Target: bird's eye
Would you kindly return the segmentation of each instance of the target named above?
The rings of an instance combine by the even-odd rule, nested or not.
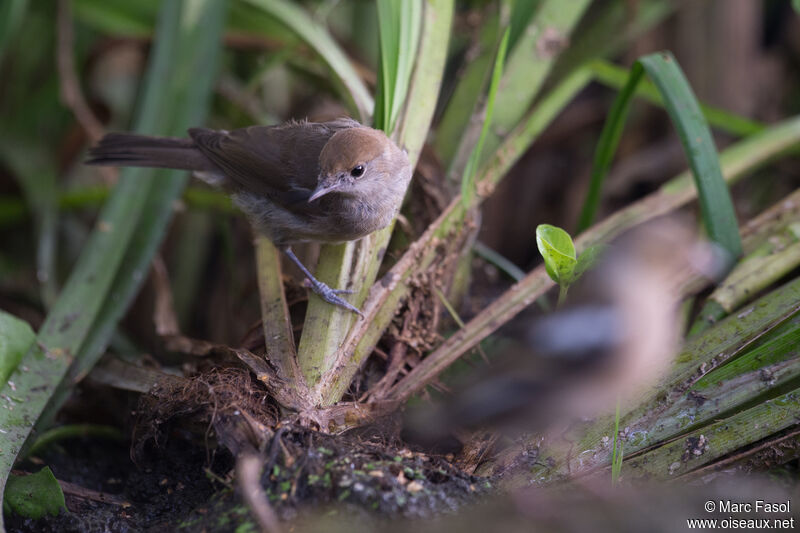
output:
[[[351,176],[357,178],[363,175],[365,168],[363,165],[358,165],[352,169],[351,172]]]

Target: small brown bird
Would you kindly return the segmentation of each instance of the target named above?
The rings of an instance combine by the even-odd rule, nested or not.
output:
[[[324,123],[293,121],[277,126],[253,126],[231,131],[196,128],[189,129],[189,139],[148,136],[124,133],[107,133],[91,151],[87,164],[117,166],[150,167],[190,170],[200,179],[227,192],[257,230],[265,235],[293,261],[307,278],[313,291],[326,301],[360,314],[358,309],[338,295],[352,292],[333,289],[316,279],[294,254],[290,245],[302,242],[336,243],[358,239],[388,225],[398,212],[412,172],[406,152],[397,147],[383,132],[364,126],[352,119],[342,118]]]

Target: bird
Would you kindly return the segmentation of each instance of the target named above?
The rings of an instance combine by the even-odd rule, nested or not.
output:
[[[406,410],[403,430],[405,438],[423,446],[432,446],[442,442],[456,449],[454,436],[458,431],[492,428],[514,438],[521,432],[546,432],[564,423],[594,417],[611,411],[617,402],[627,405],[654,393],[655,385],[668,369],[677,353],[680,337],[679,305],[682,295],[681,286],[694,276],[714,277],[719,270],[722,257],[714,253],[713,245],[697,240],[693,225],[678,217],[661,219],[632,229],[601,248],[597,261],[570,290],[570,297],[562,307],[542,317],[533,306],[496,334],[498,349],[491,359],[491,366],[464,376],[460,383],[451,383],[453,394],[430,405],[422,405]]]
[[[336,243],[356,240],[387,226],[397,215],[412,174],[412,168],[406,150],[401,149],[381,131],[365,126],[349,117],[325,122],[293,120],[277,125],[256,125],[229,131],[204,128],[189,128],[188,138],[160,137],[128,133],[107,133],[90,151],[86,164],[102,166],[147,167],[187,170],[203,181],[228,193],[256,230],[267,237],[301,270],[312,290],[327,302],[363,316],[360,310],[340,296],[353,291],[335,289],[318,280],[294,254],[292,245],[305,242]]]

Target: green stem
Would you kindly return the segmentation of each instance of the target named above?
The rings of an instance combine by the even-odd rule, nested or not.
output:
[[[416,164],[426,137],[421,133],[429,130],[441,84],[446,59],[454,9],[454,0],[429,0],[423,3],[423,21],[417,59],[404,109],[398,120],[396,136],[399,145],[406,149],[412,165]],[[359,292],[356,302],[367,315],[365,319],[354,322],[353,326],[341,332],[336,342],[325,346],[318,343],[313,349],[330,357],[332,364],[318,385],[315,394],[322,405],[331,405],[339,401],[348,388],[363,359],[345,348],[353,337],[365,327],[369,328],[380,327],[382,332],[388,324],[395,311],[397,301],[382,310],[382,320],[373,324],[374,315],[370,316],[365,299],[383,285],[374,285],[394,224],[367,237],[357,243],[357,259],[352,278]]]
[[[73,424],[56,427],[42,433],[35,441],[27,452],[28,457],[37,455],[51,445],[56,442],[67,439],[89,437],[96,437],[104,439],[120,441],[123,440],[123,433],[117,428],[109,426],[90,424]]]
[[[567,295],[569,286],[567,285],[559,285],[559,293],[557,303],[557,308],[561,308],[566,300]]]
[[[619,482],[623,457],[623,452],[621,440],[619,438],[620,410],[621,400],[619,397],[616,404],[614,433],[612,451],[612,486],[616,486]]]

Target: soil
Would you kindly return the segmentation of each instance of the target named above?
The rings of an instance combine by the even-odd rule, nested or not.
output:
[[[20,467],[33,473],[47,463],[59,481],[71,483],[65,493],[69,512],[36,521],[15,516],[5,516],[8,532],[180,531],[235,531],[239,533],[258,530],[233,481],[234,459],[222,446],[207,451],[192,433],[172,428],[161,435],[158,447],[151,443],[132,460],[130,443],[84,438],[62,441]],[[264,454],[263,487],[278,516],[285,521],[319,516],[320,510],[358,517],[360,522],[401,518],[427,518],[452,512],[486,494],[492,485],[487,480],[463,474],[443,458],[416,453],[358,435],[330,436],[305,429],[284,427],[276,433]],[[100,493],[113,503],[100,503],[74,491],[75,486]]]

